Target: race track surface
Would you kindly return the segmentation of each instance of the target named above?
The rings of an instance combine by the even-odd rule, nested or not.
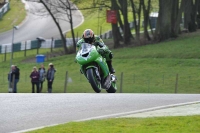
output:
[[[33,10],[37,8],[42,6],[42,4],[41,3],[27,2],[26,1],[27,13],[27,17],[22,23],[19,27],[19,29],[14,31],[14,43],[28,40],[36,40],[37,37],[42,37],[46,39],[49,39],[53,37],[56,39],[56,38],[60,38],[60,34],[57,27],[54,22],[52,18],[49,16],[37,16],[30,12],[30,9],[32,13],[33,12]],[[4,33],[2,33],[0,35],[0,44],[10,44],[12,41],[12,30]],[[81,13],[77,10],[75,10],[71,13],[73,13],[73,26],[75,27],[79,25],[83,22],[83,18]],[[69,22],[63,21],[63,20],[59,20],[59,23],[63,32],[65,32],[70,30],[70,26]],[[63,17],[65,19],[67,17],[66,15],[65,18]]]
[[[115,117],[120,115],[124,115],[129,113],[132,111],[137,111],[157,107],[183,103],[198,101],[200,101],[200,95],[196,94],[118,94],[120,93],[112,94],[108,94],[104,93],[98,94],[88,93],[56,94],[24,94],[0,94],[0,129],[1,133],[5,133],[24,130],[44,126],[74,121],[99,118]]]

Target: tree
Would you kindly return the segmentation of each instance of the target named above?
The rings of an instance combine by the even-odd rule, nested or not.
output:
[[[141,0],[141,2],[143,9],[144,23],[144,38],[150,40],[151,40],[151,39],[148,32],[149,18],[149,14],[150,10],[151,0],[148,0],[148,4],[146,9],[146,6],[144,0]]]
[[[197,18],[197,26],[199,30],[200,28],[200,0],[198,0],[197,7],[197,13],[198,11]]]
[[[114,45],[114,48],[116,48],[120,47],[121,44],[119,43],[123,41],[123,38],[120,32],[120,31],[118,26],[118,24],[123,31],[124,26],[123,28],[123,23],[121,19],[120,12],[120,8],[117,1],[115,0],[103,0],[100,2],[98,1],[96,2],[93,0],[93,2],[96,8],[96,5],[103,6],[108,8],[112,10],[115,10],[117,14],[117,23],[113,23],[111,24],[112,28],[112,33]],[[110,3],[111,1],[111,5],[110,7]],[[108,5],[105,4],[107,3]]]
[[[117,12],[117,18],[118,22],[117,24],[116,22],[116,24],[112,24],[112,31],[114,44],[114,48],[120,47],[120,41],[124,40],[123,39],[120,33],[118,26],[118,24],[120,22],[121,19],[119,13],[119,6],[117,4],[116,0],[111,0],[111,8],[112,10],[116,10]]]
[[[199,2],[199,0],[194,0],[196,1],[191,0],[187,0],[186,2],[185,0],[185,5],[186,5],[184,9],[184,28],[188,29],[191,33],[192,32],[196,31],[197,27],[196,21],[198,8]]]
[[[142,3],[140,0],[138,10],[135,3],[134,4],[134,0],[130,0],[132,9],[132,12],[134,20],[134,24],[136,36],[136,41],[140,43],[140,25],[141,11],[141,3]]]
[[[123,26],[123,32],[124,36],[123,37],[124,41],[124,45],[128,45],[130,43],[130,39],[134,37],[132,36],[128,20],[128,12],[127,8],[128,4],[127,5],[127,0],[118,0],[118,1],[120,5],[120,9],[122,13],[123,17],[123,23],[124,21]]]
[[[76,6],[68,0],[57,0],[57,3],[56,3],[51,6],[54,6],[57,11],[58,14],[66,15],[68,19],[69,20],[63,19],[66,21],[70,23],[71,31],[73,42],[73,49],[74,47],[73,52],[77,51],[76,50],[76,45],[74,32],[73,23],[73,17],[72,10],[78,10],[74,7]]]
[[[52,9],[48,7],[46,3],[42,0],[39,1],[44,5],[44,6],[48,12],[51,16],[59,30],[59,31],[62,41],[65,54],[69,53],[68,52],[68,50],[66,46],[66,40],[65,36],[64,36],[61,28],[59,24],[58,19],[56,19],[56,18],[51,10]]]
[[[177,37],[179,33],[180,29],[180,25],[182,18],[182,14],[186,5],[186,1],[188,0],[182,0],[180,5],[179,2],[181,1],[177,0],[174,0],[172,4],[172,9],[171,24],[172,22],[171,29],[171,33],[172,37]]]
[[[159,0],[159,14],[157,22],[156,31],[156,40],[161,41],[165,40],[171,37],[171,19],[172,11],[171,13],[172,9],[172,1],[174,0]]]
[[[38,2],[42,3],[46,10],[44,11],[43,9],[39,9],[36,11],[44,14],[42,14],[43,16],[47,15],[46,11],[47,11],[54,21],[56,25],[57,26],[63,43],[63,47],[66,55],[69,51],[66,45],[66,38],[63,33],[59,23],[59,20],[63,20],[69,23],[70,23],[71,32],[73,40],[73,52],[77,51],[76,50],[76,45],[74,32],[73,23],[73,11],[76,10],[77,10],[74,4],[72,3],[68,0],[35,0],[28,0],[26,1]],[[34,10],[32,13],[36,14]]]

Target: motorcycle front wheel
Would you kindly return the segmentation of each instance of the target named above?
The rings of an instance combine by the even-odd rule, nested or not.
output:
[[[96,93],[100,93],[101,91],[101,85],[100,81],[98,81],[96,77],[97,77],[97,76],[94,69],[93,68],[89,68],[88,70],[87,68],[86,74],[87,72],[87,77],[93,89]]]

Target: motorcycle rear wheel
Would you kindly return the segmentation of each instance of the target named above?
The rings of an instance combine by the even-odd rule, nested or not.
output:
[[[116,82],[112,82],[110,87],[107,91],[106,89],[107,93],[115,93],[117,90]]]
[[[90,68],[86,71],[88,79],[93,89],[96,93],[100,93],[101,91],[101,83],[97,80],[96,76],[97,77],[94,71],[96,71],[92,68]]]

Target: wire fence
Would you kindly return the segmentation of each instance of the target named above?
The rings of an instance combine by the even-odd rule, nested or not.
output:
[[[158,73],[157,75],[145,75],[127,74],[123,74],[123,72],[120,76],[120,82],[122,85],[123,86],[119,88],[120,92],[131,93],[200,93],[200,76],[198,75],[193,75],[169,74],[162,74]]]
[[[118,73],[117,76],[117,86],[118,88],[117,93],[200,93],[200,77],[197,73],[197,75],[192,75],[170,74],[163,74],[159,73],[156,75],[138,75],[131,73]],[[56,93],[92,93],[94,92],[86,78],[85,79],[84,75],[79,73],[78,71],[74,73],[66,72],[66,73],[62,71],[61,72],[57,71],[56,74],[55,79],[53,85],[53,92]],[[32,73],[27,71],[20,74],[20,80],[18,84],[18,92],[23,93],[31,93],[31,84],[29,75]],[[7,93],[8,91],[8,73],[4,72],[0,74],[0,93]],[[47,90],[47,81],[44,82],[44,87],[42,92],[45,93]],[[103,90],[102,90],[103,93],[107,91]]]

